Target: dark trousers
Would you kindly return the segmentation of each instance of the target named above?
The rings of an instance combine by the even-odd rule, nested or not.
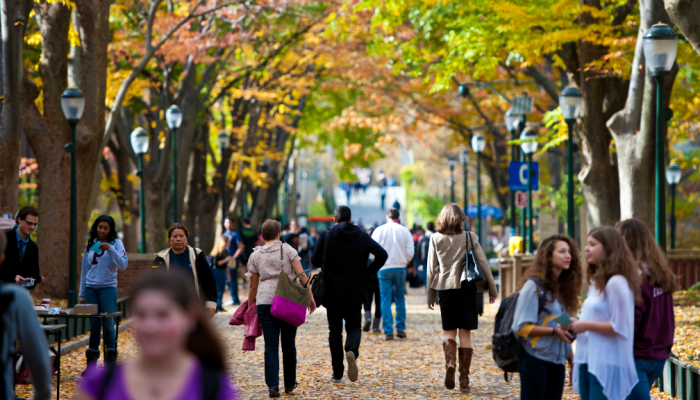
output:
[[[562,398],[566,374],[566,366],[541,360],[531,355],[523,349],[519,369],[521,381],[521,400],[556,400]]]
[[[280,336],[283,356],[283,363],[284,385],[285,389],[291,389],[295,386],[296,380],[296,368],[297,360],[295,342],[297,327],[281,320],[271,315],[271,305],[257,305],[257,314],[262,327],[265,346],[264,358],[265,366],[265,381],[268,387],[275,387],[279,388],[279,356]]]
[[[232,300],[234,304],[241,304],[238,295],[238,267],[234,268],[229,268],[230,281],[228,283]]]
[[[359,357],[359,350],[361,339],[361,314],[362,308],[361,304],[354,304],[340,303],[326,305],[329,328],[329,344],[332,360],[333,376],[336,378],[342,378],[344,371],[344,366],[343,362],[345,352],[350,351],[354,353],[356,358]],[[343,352],[343,321],[345,321],[345,328],[347,335]]]
[[[366,312],[371,312],[371,306],[374,298],[375,308],[375,318],[380,319],[382,315],[381,314],[381,300],[379,288],[378,286],[374,288],[367,287],[368,302],[363,305]]]

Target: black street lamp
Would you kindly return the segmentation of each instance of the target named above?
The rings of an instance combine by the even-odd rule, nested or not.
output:
[[[533,234],[533,219],[534,219],[532,203],[532,155],[536,152],[538,145],[537,140],[537,133],[532,129],[527,128],[521,135],[519,139],[523,141],[521,145],[523,152],[527,157],[527,161],[528,165],[527,169],[528,195],[528,210],[527,214],[528,224],[528,250],[531,255],[534,251]]]
[[[171,182],[171,224],[177,223],[179,219],[177,195],[177,130],[181,127],[183,116],[181,111],[177,105],[173,105],[168,108],[165,115],[167,125],[171,132],[171,167],[172,171]]]
[[[454,183],[454,170],[455,164],[456,162],[454,157],[449,157],[448,159],[448,163],[450,170],[450,202],[453,203],[455,202]]]
[[[224,223],[226,216],[226,205],[225,192],[226,186],[227,168],[223,165],[224,161],[224,156],[225,150],[229,142],[229,136],[225,132],[221,132],[217,138],[219,146],[221,150],[221,165],[220,165],[222,173],[221,182],[221,198],[222,202],[221,204],[222,218],[221,222]]]
[[[512,108],[505,113],[505,124],[506,128],[511,135],[511,140],[516,140],[520,124],[520,117],[514,114]],[[510,203],[511,207],[510,224],[514,236],[516,231],[517,217],[517,210],[515,204],[515,191],[511,190],[510,193]],[[516,161],[517,146],[516,144],[511,144],[511,161]]]
[[[682,173],[681,168],[674,164],[675,165],[670,165],[666,171],[666,179],[671,188],[671,208],[670,245],[670,249],[675,249],[675,227],[676,223],[675,216],[675,195],[677,186],[681,179]]]
[[[140,179],[139,206],[140,224],[141,234],[140,253],[146,253],[146,225],[145,202],[145,188],[143,168],[143,157],[148,152],[149,146],[149,137],[147,132],[141,127],[137,127],[132,133],[130,138],[132,147],[134,152],[138,158],[138,175]]]
[[[655,200],[655,230],[657,242],[661,249],[666,250],[665,198],[664,178],[665,154],[665,131],[666,125],[672,114],[670,109],[663,107],[663,86],[665,77],[669,75],[675,61],[677,50],[677,37],[673,30],[667,24],[659,23],[652,26],[643,39],[643,50],[651,75],[656,81],[656,91],[657,95],[656,104],[656,166],[655,181],[656,185]]]
[[[574,129],[577,118],[583,117],[583,99],[579,90],[574,87],[567,87],[561,93],[559,99],[560,108],[568,128],[567,151],[568,176],[567,193],[567,235],[573,239],[575,236],[575,213],[573,167],[573,147]]]
[[[70,217],[69,260],[69,278],[68,307],[73,307],[77,302],[77,179],[76,175],[77,171],[76,127],[79,122],[84,110],[85,101],[83,93],[77,88],[68,88],[62,93],[61,100],[61,104],[64,115],[71,128],[71,142],[64,147],[65,151],[71,154],[70,199]]]
[[[486,145],[485,138],[480,134],[476,134],[478,135],[473,136],[471,140],[472,149],[477,155],[477,174],[476,178],[477,186],[477,236],[481,242],[482,225],[481,220],[481,176],[480,172],[481,168],[481,154],[484,150]]]
[[[468,173],[467,166],[469,159],[469,154],[467,149],[461,149],[459,155],[459,160],[463,168],[463,177],[464,183],[463,181],[464,210],[466,214],[468,207]]]

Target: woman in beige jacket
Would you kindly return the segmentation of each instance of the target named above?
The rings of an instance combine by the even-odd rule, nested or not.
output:
[[[459,353],[460,392],[469,392],[469,372],[473,351],[471,347],[470,332],[478,328],[477,293],[488,291],[490,303],[494,303],[497,296],[497,290],[485,255],[474,233],[464,231],[462,227],[467,218],[457,204],[449,203],[444,206],[437,218],[436,233],[432,235],[429,249],[427,271],[428,307],[433,310],[437,296],[439,300],[444,336],[443,346],[446,362],[445,387],[452,390],[455,386],[455,375],[457,352],[456,338],[458,331],[460,340]],[[467,251],[471,251],[477,266],[485,278],[475,284],[466,281],[466,267]]]

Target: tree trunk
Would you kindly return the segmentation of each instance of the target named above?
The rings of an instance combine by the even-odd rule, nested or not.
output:
[[[642,220],[650,227],[654,227],[655,202],[655,151],[656,147],[655,136],[655,123],[656,85],[652,76],[647,73],[643,51],[642,39],[651,26],[659,21],[672,25],[663,5],[663,0],[641,0],[639,8],[641,18],[630,83],[625,108],[617,113],[608,121],[607,125],[612,133],[616,144],[618,165],[620,177],[620,195],[621,219],[637,218]],[[666,78],[665,107],[670,100],[670,90],[678,70],[674,68],[670,77]]]
[[[678,27],[686,38],[697,52],[700,53],[700,26],[698,22],[700,21],[700,1],[696,0],[665,0],[665,8],[670,18]]]
[[[19,189],[18,184],[20,157],[20,146],[22,131],[22,121],[25,105],[23,54],[23,43],[28,17],[33,5],[33,0],[5,0],[0,3],[0,20],[2,32],[2,74],[1,78],[2,90],[2,113],[0,117],[0,189],[0,214],[7,213],[14,213],[18,208]]]

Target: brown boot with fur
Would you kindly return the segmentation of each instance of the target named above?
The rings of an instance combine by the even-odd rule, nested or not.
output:
[[[470,366],[471,364],[473,353],[473,348],[458,348],[459,354],[459,373],[460,375],[459,380],[460,388],[460,392],[465,393],[470,392],[469,381]]]
[[[457,344],[455,340],[448,339],[443,342],[443,348],[445,355],[446,365],[445,387],[450,390],[454,389],[455,385],[456,356],[457,348]]]

